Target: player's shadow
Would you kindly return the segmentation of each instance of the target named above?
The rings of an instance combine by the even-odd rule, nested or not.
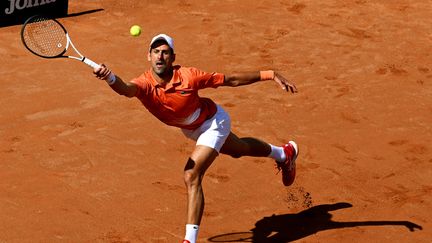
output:
[[[353,206],[349,203],[341,202],[334,204],[326,204],[315,206],[296,214],[273,215],[269,217],[265,217],[257,222],[254,228],[249,232],[241,232],[224,234],[212,237],[208,239],[211,242],[243,242],[266,243],[284,243],[293,241],[304,238],[315,233],[326,230],[351,227],[368,226],[405,226],[409,231],[422,230],[421,226],[408,221],[362,221],[340,222],[332,221],[332,215],[328,212]]]

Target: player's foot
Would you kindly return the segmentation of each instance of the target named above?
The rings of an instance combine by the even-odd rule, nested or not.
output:
[[[189,243],[191,242],[187,240],[183,240],[183,242],[181,243]]]
[[[282,171],[282,181],[285,186],[289,186],[294,182],[296,174],[296,166],[295,161],[297,157],[299,152],[297,144],[293,141],[289,141],[288,143],[283,146],[284,151],[286,156],[286,160],[283,162],[277,162],[276,165],[279,171]]]

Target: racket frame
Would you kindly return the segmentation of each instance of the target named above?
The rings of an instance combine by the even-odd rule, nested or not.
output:
[[[83,62],[93,68],[100,68],[100,65],[82,55],[77,49],[74,45],[65,27],[57,20],[53,18],[45,16],[39,15],[34,15],[27,19],[24,23],[22,28],[21,29],[21,39],[25,47],[32,53],[40,57],[45,58],[51,59],[52,58],[69,58],[77,60]],[[32,50],[26,43],[25,39],[24,38],[24,31],[26,27],[27,24],[37,17],[43,18],[49,20],[51,20],[55,22],[61,27],[65,34],[66,40],[66,45],[63,51],[59,54],[55,56],[47,56],[41,55]],[[75,53],[79,55],[79,57],[70,55],[64,55],[68,50],[70,45],[75,52]]]

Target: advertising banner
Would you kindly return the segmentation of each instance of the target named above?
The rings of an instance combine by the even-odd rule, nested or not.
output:
[[[0,27],[19,24],[23,23],[28,17],[38,14],[49,15],[47,16],[57,17],[66,16],[68,9],[68,0],[0,0]]]

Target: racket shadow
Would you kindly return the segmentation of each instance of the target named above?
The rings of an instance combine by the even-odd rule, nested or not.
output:
[[[409,231],[422,230],[421,226],[408,221],[362,221],[340,222],[332,221],[332,215],[328,212],[346,208],[352,207],[351,203],[341,202],[333,204],[325,204],[312,207],[296,214],[273,215],[262,219],[256,222],[255,227],[248,232],[240,232],[223,234],[211,237],[207,240],[210,242],[242,242],[265,243],[284,243],[298,240],[325,230],[353,227],[368,226],[405,226]]]

